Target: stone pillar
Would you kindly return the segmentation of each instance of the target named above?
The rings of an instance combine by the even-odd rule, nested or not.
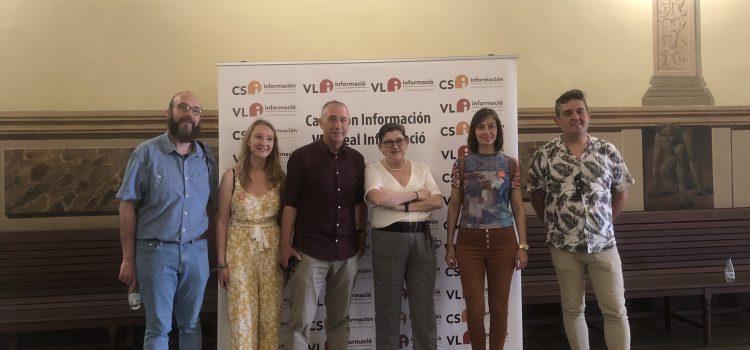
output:
[[[649,106],[714,105],[714,100],[703,79],[701,69],[700,39],[699,0],[653,0],[654,8],[654,52],[654,74],[650,81],[650,86],[642,99],[642,105]]]

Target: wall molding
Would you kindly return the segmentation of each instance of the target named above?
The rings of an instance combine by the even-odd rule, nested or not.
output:
[[[590,111],[592,118],[590,129],[594,131],[612,131],[645,127],[666,124],[695,125],[708,125],[714,127],[723,127],[744,129],[750,126],[750,106],[711,107],[706,106],[672,107],[614,107],[592,108]],[[554,112],[553,108],[525,108],[519,110],[519,132],[523,134],[547,132],[560,132],[553,122]]]
[[[150,137],[166,131],[165,118],[165,112],[161,110],[137,110],[132,111],[36,112],[0,112],[0,140],[76,139],[140,139]],[[201,118],[201,124],[204,138],[218,138],[218,113],[214,110],[207,110]]]
[[[164,111],[143,110],[139,111],[33,112],[0,112],[0,140],[86,139],[145,139],[165,131]],[[727,127],[735,129],[746,129],[750,127],[750,106],[713,107],[709,106],[691,106],[689,107],[608,107],[591,109],[592,119],[591,129],[596,131],[630,129],[663,124],[708,125],[715,127]],[[554,113],[553,108],[522,108],[518,110],[519,120],[519,133],[558,132],[552,120]],[[218,114],[216,110],[207,110],[202,117],[203,138],[218,138]]]

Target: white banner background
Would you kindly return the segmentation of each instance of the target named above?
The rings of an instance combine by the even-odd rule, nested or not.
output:
[[[518,137],[517,126],[517,70],[515,57],[485,57],[379,61],[220,64],[218,68],[220,174],[236,164],[235,157],[239,153],[242,134],[256,118],[266,119],[276,127],[284,169],[291,151],[311,142],[323,133],[316,120],[324,103],[333,99],[341,101],[349,107],[352,122],[348,132],[349,145],[361,152],[368,164],[383,158],[375,144],[374,136],[386,119],[404,124],[411,143],[406,157],[428,164],[446,199],[450,196],[450,169],[466,139],[471,118],[479,108],[488,107],[497,111],[503,124],[504,152],[517,158]],[[470,349],[465,318],[465,309],[458,272],[446,268],[444,257],[446,206],[433,214],[432,233],[441,245],[436,248],[438,261],[436,288],[434,294],[439,349]],[[351,301],[351,329],[349,349],[375,349],[374,300],[373,295],[371,257],[369,249],[361,262]],[[515,272],[509,304],[509,325],[505,349],[522,349],[522,328],[520,284],[520,273]],[[226,318],[226,292],[219,289],[218,349],[229,349],[229,329]],[[324,350],[325,336],[324,327],[325,307],[320,305],[312,328],[310,349]],[[404,300],[402,310],[401,349],[412,349],[408,303]],[[282,308],[282,333],[288,316],[288,300],[285,293]],[[282,343],[280,349],[289,349]]]

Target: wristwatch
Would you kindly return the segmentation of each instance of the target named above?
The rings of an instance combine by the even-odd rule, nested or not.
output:
[[[524,249],[528,251],[530,247],[529,246],[527,243],[523,242],[522,242],[518,244],[518,248],[520,249]]]

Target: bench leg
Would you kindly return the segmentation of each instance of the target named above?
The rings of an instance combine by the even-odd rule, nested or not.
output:
[[[11,350],[17,350],[18,346],[18,344],[17,333],[10,333],[6,336],[8,336],[8,349]]]
[[[669,331],[673,330],[672,315],[674,312],[674,310],[670,297],[664,297],[664,313],[665,329]]]
[[[111,324],[106,328],[108,328],[108,332],[110,344],[110,349],[113,350],[117,350],[117,325]]]
[[[126,345],[128,349],[134,349],[135,347],[135,326],[129,326],[127,330],[126,339]]]
[[[703,330],[704,344],[709,346],[711,338],[711,307],[712,295],[710,290],[706,290],[701,297],[703,302]]]

